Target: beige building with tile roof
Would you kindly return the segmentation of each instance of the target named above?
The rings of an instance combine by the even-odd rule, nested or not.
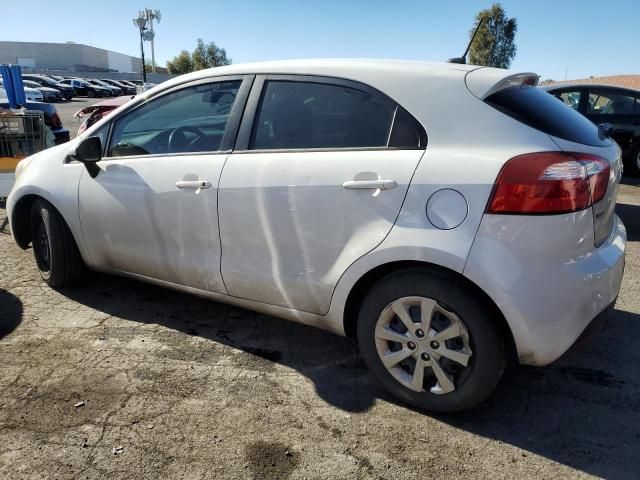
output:
[[[579,84],[592,83],[600,85],[609,85],[640,90],[640,74],[624,74],[622,75],[594,77],[590,77],[585,79],[581,79],[560,81],[546,82],[546,84],[559,84],[566,83]]]

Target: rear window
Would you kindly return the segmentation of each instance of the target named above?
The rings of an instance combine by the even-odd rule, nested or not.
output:
[[[516,86],[503,89],[491,95],[484,101],[509,116],[531,127],[550,135],[581,144],[595,146],[605,146],[610,144],[609,140],[601,135],[596,125],[552,95],[541,89],[530,86]]]

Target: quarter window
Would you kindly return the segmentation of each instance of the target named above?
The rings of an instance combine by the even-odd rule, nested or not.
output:
[[[115,122],[108,152],[110,157],[174,153],[199,152],[212,152],[219,151],[230,113],[241,84],[240,80],[192,86],[164,95],[137,108]]]
[[[634,108],[635,98],[632,96],[605,91],[590,91],[588,102],[588,114],[633,114]]]
[[[402,147],[419,148],[426,146],[426,135],[420,125],[403,109],[388,100],[354,88],[322,83],[272,80],[266,82],[258,108],[250,142],[249,149],[308,149],[325,148],[329,149],[348,148]],[[393,129],[395,117],[399,119],[397,132]]]
[[[566,91],[555,95],[566,104],[575,110],[579,110],[581,92],[577,91]]]

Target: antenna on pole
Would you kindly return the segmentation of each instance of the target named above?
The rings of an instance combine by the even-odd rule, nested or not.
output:
[[[155,39],[154,26],[154,20],[159,24],[161,20],[161,12],[157,9],[152,11],[151,9],[145,8],[145,15],[149,23],[151,33],[148,39],[144,39],[150,41],[151,45],[151,50],[152,58],[151,65],[153,74],[156,68],[155,60],[154,37]]]
[[[446,63],[466,64],[466,57],[475,38],[477,34],[485,19],[483,16],[479,21],[478,25],[476,27],[464,53],[461,57],[456,57],[448,59]]]

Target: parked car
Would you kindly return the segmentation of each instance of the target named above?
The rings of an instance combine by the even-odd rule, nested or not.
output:
[[[640,91],[626,88],[591,84],[573,84],[548,85],[541,87],[565,103],[585,116],[594,123],[598,125],[607,123],[612,125],[614,129],[612,136],[622,149],[623,161],[626,173],[635,176],[640,176]]]
[[[30,74],[23,74],[22,76],[24,80],[29,80],[37,83],[44,87],[53,88],[59,90],[62,94],[65,99],[70,101],[75,95],[75,90],[70,85],[66,85],[59,82],[59,81],[52,78],[44,75]]]
[[[23,79],[24,86],[35,89],[41,92],[43,96],[43,101],[48,102],[53,102],[62,101],[64,97],[63,96],[62,92],[56,89],[48,87],[45,87],[33,81]]]
[[[123,90],[119,87],[114,86],[100,80],[96,79],[87,79],[87,81],[93,85],[98,85],[96,86],[102,87],[110,91],[110,96],[115,97],[121,96],[123,94]]]
[[[129,81],[135,85],[136,85],[137,91],[139,93],[141,93],[150,89],[156,86],[157,84],[149,82],[144,82],[141,80],[131,80]]]
[[[78,96],[85,96],[90,98],[99,97],[103,97],[110,96],[110,92],[106,89],[98,86],[93,85],[81,79],[73,78],[65,79],[60,82],[61,84],[72,86],[75,90],[75,94]]]
[[[43,93],[38,90],[24,86],[25,98],[29,101],[35,101],[39,102],[43,101]],[[4,85],[2,80],[0,78],[0,88],[2,88],[1,96],[4,98],[7,98],[6,90],[4,89]]]
[[[545,365],[557,359],[583,334],[600,325],[619,292],[624,266],[626,230],[613,210],[621,171],[620,148],[585,118],[536,87],[538,76],[469,65],[367,60],[310,60],[226,66],[178,77],[116,109],[68,144],[30,157],[17,165],[15,185],[7,203],[14,239],[24,249],[31,243],[42,279],[55,289],[75,282],[86,264],[90,269],[124,275],[356,337],[363,359],[383,386],[403,402],[436,412],[468,409],[485,399],[496,387],[511,352],[525,365]]]
[[[68,129],[64,128],[55,106],[55,105],[47,103],[31,101],[28,100],[25,106],[26,110],[38,110],[44,112],[44,119],[45,123],[52,132],[55,138],[55,144],[58,145],[70,141],[70,134]],[[9,104],[6,97],[0,91],[0,109],[9,109]]]
[[[123,92],[124,95],[136,95],[137,91],[135,86],[126,84],[122,81],[107,79],[101,79],[101,81],[113,86],[120,88]]]
[[[137,88],[137,85],[131,81],[127,80],[120,80],[120,82],[135,89]]]
[[[127,96],[121,96],[116,98],[104,100],[90,106],[85,107],[74,114],[73,116],[82,120],[77,132],[78,136],[110,112],[131,100],[131,97]]]

